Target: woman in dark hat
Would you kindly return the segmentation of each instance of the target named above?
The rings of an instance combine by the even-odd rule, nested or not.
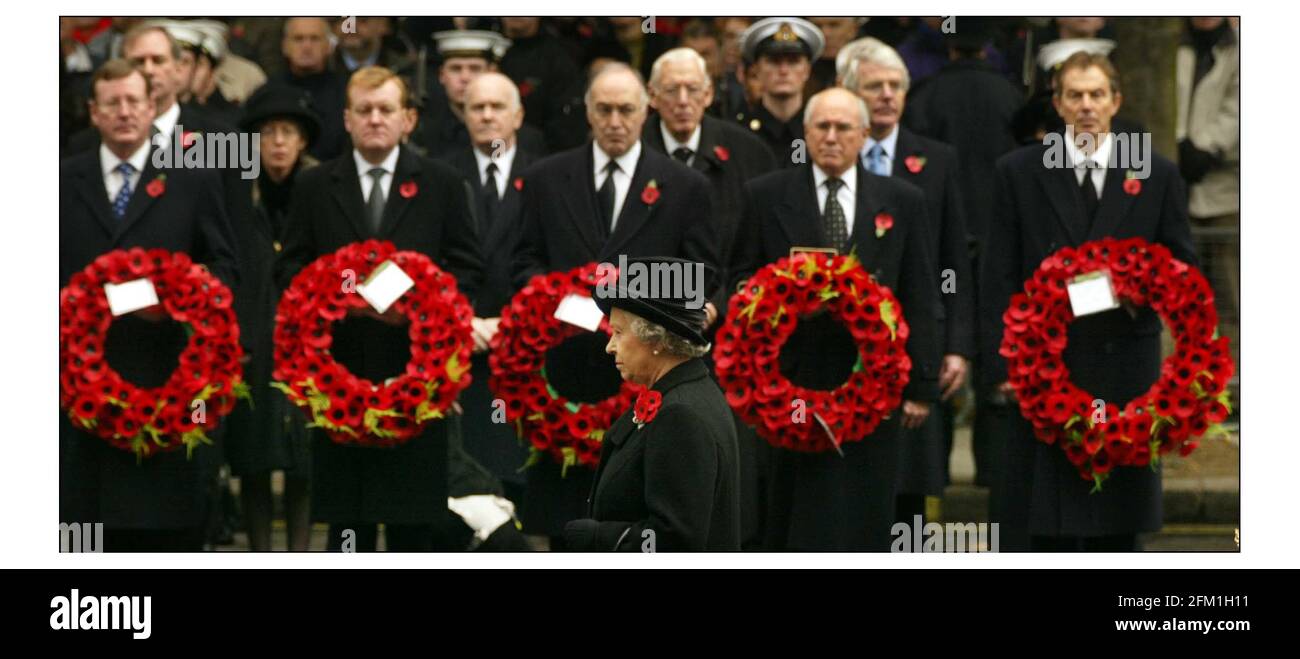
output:
[[[648,387],[631,410],[626,411],[604,435],[602,454],[588,508],[589,518],[569,522],[565,529],[566,546],[577,551],[690,551],[740,550],[737,439],[730,409],[701,358],[708,351],[702,296],[689,301],[684,284],[675,291],[658,291],[630,284],[641,264],[646,279],[660,280],[653,267],[672,266],[667,272],[683,273],[696,265],[676,259],[655,257],[630,260],[611,295],[598,286],[596,303],[608,315],[612,334],[606,349],[624,379]],[[649,289],[652,295],[641,295],[640,287]]]
[[[282,395],[269,386],[273,364],[273,339],[275,309],[282,291],[273,283],[272,267],[281,249],[291,193],[297,173],[318,164],[305,152],[320,131],[320,120],[311,109],[305,92],[283,84],[269,83],[253,94],[246,102],[239,129],[260,134],[260,173],[251,186],[252,212],[236,224],[241,260],[241,285],[235,305],[247,358],[243,374],[252,391],[252,405],[240,404],[230,416],[226,450],[233,474],[241,479],[241,498],[252,551],[271,550],[272,471],[285,471],[284,503],[289,550],[307,551],[310,534],[310,464],[307,435],[302,417]]]

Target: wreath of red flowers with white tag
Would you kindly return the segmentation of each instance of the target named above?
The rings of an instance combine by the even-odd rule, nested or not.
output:
[[[866,438],[901,402],[901,394],[909,379],[911,361],[904,348],[910,331],[897,300],[888,287],[878,284],[853,255],[833,256],[822,253],[801,253],[762,268],[731,298],[725,324],[718,330],[714,358],[717,374],[729,404],[762,437],[777,447],[803,451],[823,451]],[[834,390],[817,390],[796,386],[779,371],[779,354],[801,316],[824,309],[845,326],[858,347],[858,358],[847,381]]]
[[[1234,370],[1227,337],[1217,336],[1218,320],[1211,288],[1202,273],[1172,256],[1166,247],[1137,238],[1100,240],[1062,249],[1045,259],[1021,292],[1014,294],[1003,318],[1005,326],[1000,352],[1008,361],[1009,382],[1016,393],[1023,416],[1031,422],[1038,440],[1060,446],[1084,479],[1099,485],[1116,466],[1150,466],[1175,448],[1186,457],[1208,431],[1223,432],[1221,424],[1232,411],[1226,386]],[[1176,351],[1162,362],[1160,378],[1143,394],[1121,406],[1108,400],[1097,406],[1094,396],[1072,384],[1062,358],[1067,339],[1067,326],[1074,318],[1066,286],[1077,276],[1108,270],[1117,299],[1139,306],[1149,306],[1161,316],[1173,335]]]
[[[200,264],[193,263],[187,254],[159,249],[132,248],[103,254],[71,278],[60,294],[60,403],[74,426],[102,438],[115,448],[134,452],[140,459],[185,446],[188,454],[200,444],[212,444],[206,433],[233,409],[237,398],[248,398],[247,385],[243,383],[238,328],[229,288]],[[177,367],[162,386],[144,389],[127,381],[108,365],[105,354],[105,338],[114,319],[103,286],[146,278],[152,283],[162,310],[174,320],[184,324],[188,338]]]
[[[441,419],[470,381],[473,309],[458,288],[455,277],[437,267],[426,255],[412,251],[397,251],[389,241],[370,240],[345,246],[314,261],[295,276],[278,303],[274,336],[274,386],[309,415],[311,426],[323,428],[335,443],[368,446],[395,446],[417,437],[430,420]],[[415,283],[390,306],[408,319],[411,357],[403,373],[378,384],[352,374],[331,356],[332,325],[346,316],[350,308],[366,308],[369,304],[358,292],[355,285],[386,261],[402,269]]]
[[[566,470],[574,465],[594,468],[598,462],[604,434],[644,388],[624,380],[618,393],[597,403],[579,403],[567,400],[549,384],[545,371],[546,353],[570,338],[587,331],[554,317],[561,300],[571,294],[591,297],[598,282],[596,262],[569,271],[535,275],[502,310],[499,330],[490,343],[490,387],[496,397],[504,402],[507,421],[515,424],[518,436],[530,442],[534,451],[527,465],[532,465],[547,453]],[[609,334],[608,318],[603,318],[598,329]]]

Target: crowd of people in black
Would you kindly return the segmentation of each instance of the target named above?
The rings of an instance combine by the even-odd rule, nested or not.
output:
[[[1054,170],[1043,163],[1044,135],[1072,130],[1099,138],[1146,129],[1124,115],[1113,21],[1099,18],[607,18],[297,17],[217,19],[64,18],[60,53],[60,286],[102,252],[138,245],[188,252],[233,287],[253,401],[237,406],[212,447],[138,459],[60,421],[60,522],[102,522],[110,551],[199,550],[226,542],[233,510],[252,550],[271,550],[273,518],[284,516],[288,549],[310,550],[312,523],[329,523],[328,549],[376,549],[405,551],[604,548],[600,515],[649,515],[625,521],[661,531],[659,550],[888,551],[894,523],[932,519],[946,483],[955,419],[972,409],[978,484],[991,488],[990,521],[1000,522],[1002,551],[1139,550],[1139,535],[1161,527],[1161,482],[1158,470],[1122,470],[1094,495],[1057,448],[1040,443],[1018,413],[998,348],[1006,302],[1045,257],[1062,247],[1104,237],[1140,237],[1166,245],[1181,261],[1222,271],[1224,303],[1236,305],[1237,255],[1231,248],[1198,255],[1191,228],[1239,224],[1237,30],[1229,18],[1188,18],[1176,58],[1178,164],[1154,154],[1142,204],[1115,204],[1125,173],[1084,152],[1074,168]],[[653,496],[651,481],[691,471],[693,462],[647,468],[646,505],[591,504],[599,472],[534,459],[513,425],[494,422],[487,353],[504,305],[533,275],[629,258],[675,258],[708,266],[707,305],[695,329],[711,341],[737,284],[799,246],[851,251],[898,296],[910,327],[911,380],[900,408],[870,436],[832,453],[804,454],[772,447],[701,392],[735,434],[715,488],[694,498]],[[456,278],[474,306],[472,383],[453,415],[397,449],[335,445],[270,385],[276,302],[295,274],[320,256],[371,237],[426,254]],[[1121,402],[1143,392],[1159,374],[1159,319],[1116,309],[1073,324],[1066,359],[1081,387]],[[109,355],[115,369],[145,387],[165,381],[186,338],[179,324],[128,315],[114,322]],[[336,327],[332,354],[353,372],[376,381],[403,371],[410,352],[401,318],[374,314],[350,317]],[[856,350],[844,330],[824,316],[806,319],[782,352],[782,371],[800,386],[829,389],[844,381]],[[612,395],[622,380],[600,332],[573,338],[547,356],[547,378],[569,400],[594,402]],[[234,168],[160,170],[149,155],[176,134],[257,134],[261,162],[254,178]],[[708,369],[691,364],[663,379],[693,393]],[[139,192],[161,175],[174,192],[157,198]],[[879,236],[867,218],[890,213],[895,229]],[[240,483],[237,505],[224,488],[226,466]],[[422,192],[409,199],[394,187],[407,180]],[[663,192],[654,203],[638,197],[648,184]],[[271,483],[284,472],[280,512]]]

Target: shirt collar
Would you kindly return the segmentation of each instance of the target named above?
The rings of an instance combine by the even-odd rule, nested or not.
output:
[[[856,164],[850,167],[839,177],[843,184],[843,188],[852,196],[855,192],[857,175],[857,168]],[[814,163],[813,165],[813,171],[815,187],[820,190],[829,177],[827,173]]]
[[[101,143],[99,151],[102,172],[106,177],[113,172],[123,161],[110,151],[107,146]],[[150,143],[147,141],[125,160],[135,168],[133,173],[139,173],[143,171],[150,152]]]
[[[511,169],[513,160],[517,150],[517,141],[506,150],[501,153],[495,160],[498,167],[498,174],[499,178],[509,176]],[[493,158],[489,155],[485,154],[476,147],[470,147],[473,153],[477,164],[477,170],[481,180],[486,176],[486,172],[489,164],[493,162]]]
[[[899,127],[896,123],[891,133],[882,140],[878,141],[869,136],[863,146],[861,153],[862,158],[866,158],[872,146],[879,144],[881,145],[885,156],[893,160],[898,156],[896,148],[899,132]]]
[[[1092,159],[1098,168],[1104,169],[1108,167],[1110,153],[1113,147],[1114,140],[1112,134],[1106,133],[1102,141],[1095,149]],[[1083,168],[1088,158],[1071,139],[1066,139],[1068,152],[1075,169]]]
[[[349,71],[354,71],[363,67],[377,64],[379,52],[378,48],[372,54],[363,61],[357,60],[345,51],[340,51],[344,63]]]
[[[153,123],[154,127],[163,135],[167,137],[169,141],[179,119],[181,111],[179,102],[174,102],[171,107],[165,112],[156,117]]]
[[[381,163],[377,165],[372,164],[363,157],[357,149],[353,150],[354,161],[357,168],[358,176],[363,178],[373,168],[377,166],[383,168],[387,174],[394,175],[400,147],[394,147]]]
[[[614,159],[621,170],[631,178],[633,174],[641,152],[641,143],[639,138],[631,148],[621,156]],[[593,139],[592,145],[594,157],[595,174],[600,175],[603,171],[610,158]]]
[[[667,128],[661,119],[660,124],[660,128],[664,141],[667,154],[671,156],[678,148],[683,147],[690,149],[693,154],[697,154],[699,150],[699,146],[702,132],[702,125],[697,125],[692,134],[685,143],[678,142]]]

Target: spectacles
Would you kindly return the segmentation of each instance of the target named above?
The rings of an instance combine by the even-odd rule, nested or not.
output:
[[[683,89],[689,98],[698,99],[707,91],[704,87],[695,85],[685,85],[679,84],[670,86],[656,88],[658,93],[671,97],[679,97]]]

